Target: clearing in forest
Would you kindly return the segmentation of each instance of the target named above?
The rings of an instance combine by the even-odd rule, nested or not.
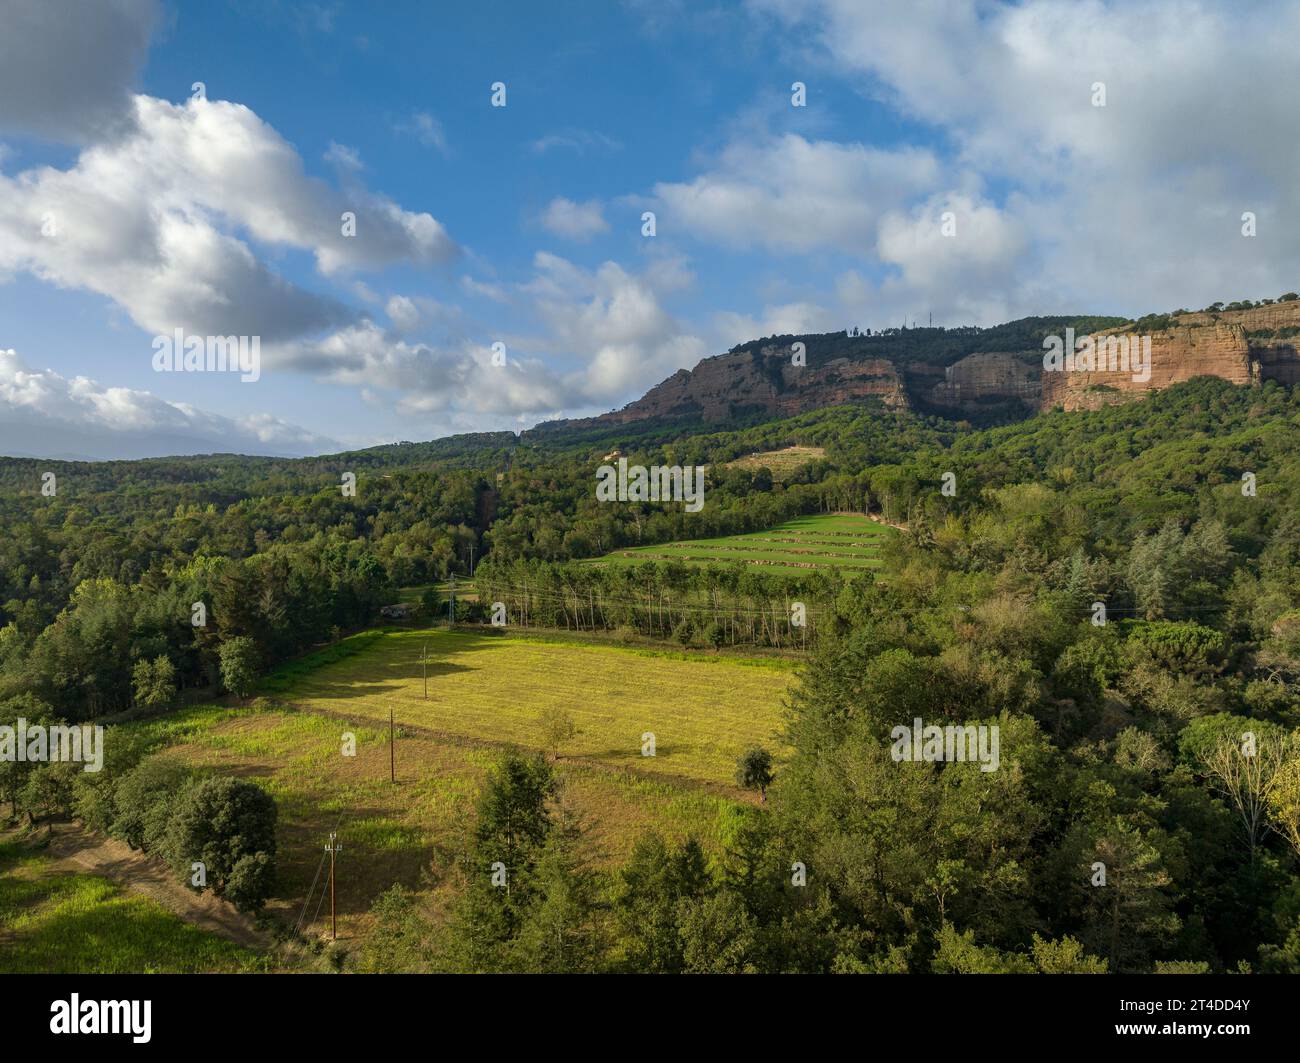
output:
[[[864,570],[877,568],[881,563],[878,555],[880,542],[891,530],[884,525],[858,514],[828,514],[800,517],[763,531],[704,539],[679,541],[639,547],[621,548],[594,563],[640,563],[650,560],[677,560],[693,565],[738,562],[785,574],[799,572],[804,574],[821,569]]]
[[[363,933],[372,901],[395,882],[421,889],[426,871],[460,845],[486,772],[507,746],[548,752],[542,711],[557,707],[570,715],[578,733],[561,744],[556,765],[564,801],[586,825],[601,865],[622,864],[636,839],[652,829],[676,839],[691,834],[715,852],[740,803],[758,799],[734,786],[735,761],[746,748],[759,743],[778,753],[781,704],[795,673],[791,662],[620,648],[567,640],[463,631],[394,629],[357,635],[283,669],[266,684],[267,695],[246,706],[190,708],[145,725],[159,737],[158,757],[174,757],[205,771],[255,780],[275,796],[279,812],[279,885],[270,909],[294,924],[320,870],[322,846],[335,829],[344,847],[337,881],[340,934]],[[389,781],[389,710],[395,722],[396,784]],[[655,734],[655,756],[642,757],[643,735]],[[344,733],[356,736],[355,756],[342,755]],[[428,700],[424,699],[423,656],[427,644]]]

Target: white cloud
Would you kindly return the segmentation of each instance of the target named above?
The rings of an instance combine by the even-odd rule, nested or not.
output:
[[[1025,293],[1020,291],[1022,268],[1027,262],[1028,239],[1022,222],[991,205],[961,194],[949,194],[932,198],[909,212],[893,212],[882,219],[877,245],[879,259],[899,269],[898,275],[887,280],[873,299],[877,306],[888,307],[891,313],[901,309],[916,312],[920,306],[937,313],[946,323],[968,322],[988,325],[1004,321],[1017,305],[1023,305]]]
[[[431,324],[450,326],[458,324],[462,317],[460,307],[423,296],[410,297],[402,295],[392,295],[385,305],[385,311],[395,331],[403,335],[409,335]]]
[[[302,429],[265,412],[254,412],[235,419],[204,411],[185,403],[170,402],[146,391],[104,386],[85,376],[65,377],[52,370],[32,371],[15,350],[0,350],[0,453],[42,456],[90,455],[96,458],[156,456],[207,451],[295,455],[339,449],[335,440]]]
[[[552,344],[585,360],[585,366],[570,377],[573,392],[584,396],[589,403],[618,401],[661,381],[680,368],[692,366],[708,353],[705,341],[683,326],[662,306],[657,281],[666,279],[671,285],[681,278],[680,269],[650,270],[638,277],[610,260],[591,273],[555,255],[539,252],[534,258],[537,274],[525,289],[535,297],[537,311],[549,327]]]
[[[331,141],[329,147],[324,155],[325,160],[341,170],[351,173],[358,173],[365,168],[357,149]]]
[[[544,154],[550,151],[560,149],[571,150],[581,155],[591,150],[615,151],[621,150],[623,146],[620,142],[601,133],[579,129],[570,129],[560,132],[546,135],[531,142],[530,146],[532,151],[538,154]]]
[[[1292,43],[1300,34],[1300,7],[1290,3],[1237,4],[1180,0],[1142,0],[1121,4],[1032,0],[1014,4],[959,0],[941,5],[898,3],[863,5],[852,0],[751,0],[751,8],[778,16],[787,38],[800,29],[869,95],[888,102],[903,115],[935,127],[954,145],[952,170],[1011,187],[997,225],[1005,237],[1018,232],[1031,242],[1018,267],[1019,295],[1007,296],[1007,281],[969,261],[962,299],[996,305],[1009,299],[1027,313],[1071,307],[1135,313],[1280,292],[1294,286],[1294,264],[1300,253],[1300,229],[1284,221],[1300,212],[1300,139],[1292,135],[1300,75]],[[936,258],[905,232],[896,218],[881,239],[914,281],[939,283]],[[1260,219],[1257,238],[1241,236],[1241,213],[1250,210]],[[1093,106],[1094,83],[1105,84],[1106,106]],[[973,191],[960,179],[957,191]]]
[[[246,107],[226,102],[190,101],[183,106],[137,95],[135,132],[118,141],[86,148],[69,170],[41,167],[10,178],[0,174],[0,271],[26,270],[59,286],[85,288],[111,297],[145,330],[162,334],[180,326],[193,333],[248,334],[274,340],[336,326],[350,315],[334,300],[302,290],[272,273],[234,232],[242,229],[261,242],[311,251],[322,273],[334,274],[406,261],[424,265],[445,261],[458,251],[440,223],[426,213],[407,212],[388,200],[355,188],[344,194],[307,175],[294,149]],[[356,237],[343,236],[340,218],[345,209],[356,213]]]
[[[433,116],[426,112],[416,112],[409,120],[397,123],[393,128],[400,134],[410,136],[424,146],[433,148],[441,153],[446,154],[449,149],[442,124]]]
[[[756,338],[779,335],[795,335],[835,331],[845,327],[845,320],[842,314],[810,301],[797,301],[763,308],[760,318],[733,312],[723,312],[714,316],[713,327],[719,349],[724,350]]]
[[[467,274],[460,278],[461,288],[468,294],[489,299],[496,302],[503,303],[507,302],[509,297],[501,286],[479,281]]]
[[[857,253],[873,245],[880,216],[935,188],[941,176],[937,161],[927,149],[884,150],[862,145],[808,140],[795,133],[754,141],[748,138],[732,142],[708,171],[686,183],[656,183],[652,193],[660,208],[659,231],[714,240],[739,247],[761,246],[776,250],[809,251],[827,246]]]
[[[572,241],[585,242],[595,236],[608,231],[610,227],[604,217],[600,202],[595,200],[578,203],[563,197],[557,197],[551,201],[539,219],[542,226],[553,234]]]
[[[396,407],[403,413],[466,411],[503,414],[547,412],[565,407],[573,397],[564,384],[544,363],[507,350],[506,365],[494,365],[492,345],[459,340],[437,345],[413,341],[367,320],[339,330],[320,340],[291,344],[275,352],[277,364],[316,374],[329,381],[374,393],[379,390],[399,393]],[[401,316],[407,309],[398,299],[388,305]]]

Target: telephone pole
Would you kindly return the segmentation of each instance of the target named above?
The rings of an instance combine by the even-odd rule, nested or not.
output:
[[[450,582],[448,610],[449,624],[449,629],[454,626],[455,618],[455,601],[456,583],[454,573]]]
[[[341,845],[336,843],[337,834],[331,831],[329,844],[325,847],[330,856],[329,884],[331,907],[331,933],[332,939],[336,939],[337,935],[336,920],[335,886],[335,855],[343,849]]]
[[[423,647],[421,659],[423,675],[424,694],[423,694],[424,700],[427,700],[427,640]]]
[[[395,783],[395,757],[394,734],[394,711],[390,702],[390,782]]]

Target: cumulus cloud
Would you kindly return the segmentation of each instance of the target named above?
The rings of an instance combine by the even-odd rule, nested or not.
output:
[[[0,133],[28,134],[51,140],[79,142],[112,138],[128,127],[133,116],[131,93],[158,16],[157,0],[108,0],[76,5],[37,0],[9,0],[4,6],[0,41]]]
[[[729,349],[739,343],[766,336],[807,334],[832,331],[846,327],[843,315],[811,301],[797,301],[783,304],[765,307],[759,317],[733,312],[722,312],[715,315],[713,325],[719,349]]]
[[[13,349],[0,350],[0,454],[55,457],[132,458],[204,451],[286,455],[300,455],[340,449],[336,441],[288,423],[266,412],[255,412],[235,419],[204,411],[185,403],[170,402],[147,391],[103,386],[86,376],[65,377],[52,370],[33,371]]]
[[[595,200],[578,203],[563,197],[557,197],[550,202],[539,218],[542,226],[553,234],[568,240],[583,242],[609,230],[609,226],[603,215],[601,203]]]
[[[809,140],[792,132],[781,136],[738,140],[729,145],[709,169],[689,182],[655,184],[652,194],[663,213],[659,229],[714,240],[738,247],[756,246],[805,252],[826,246],[856,252],[874,243],[877,225],[884,212],[902,207],[918,194],[934,190],[940,178],[939,164],[930,151],[921,148],[881,149],[859,144]]]
[[[953,167],[1011,187],[998,228],[1007,236],[1018,230],[1032,245],[1018,266],[1024,308],[1038,312],[1066,305],[1135,312],[1275,293],[1293,286],[1300,231],[1283,220],[1300,212],[1300,140],[1293,135],[1300,74],[1290,42],[1300,33],[1300,8],[1288,3],[1238,4],[1157,0],[1120,4],[1034,0],[1011,4],[961,0],[941,5],[894,3],[863,5],[852,0],[751,0],[751,7],[781,19],[786,35],[798,31],[872,97],[887,101],[900,114],[938,128],[953,145]],[[919,282],[936,262],[896,218],[881,239]],[[976,260],[962,280],[972,298],[987,281],[987,265]],[[1258,237],[1243,238],[1241,214],[1249,210],[1258,216]],[[1093,106],[1103,84],[1106,106]],[[1006,279],[991,296],[1000,300]]]
[[[534,258],[534,274],[527,282],[497,293],[528,308],[540,326],[540,335],[467,338],[457,309],[424,297],[393,296],[386,305],[387,329],[369,319],[337,329],[322,339],[301,340],[264,349],[263,364],[313,374],[321,379],[378,393],[396,393],[395,407],[401,413],[529,416],[592,413],[629,400],[682,367],[691,367],[710,352],[705,341],[674,318],[663,306],[662,297],[692,279],[684,262],[670,255],[655,259],[638,275],[609,260],[589,271],[555,254],[539,252]],[[442,325],[450,336],[438,342],[424,342],[414,335],[428,325]]]
[[[339,384],[358,387],[374,393],[375,389],[400,393],[396,404],[399,411],[424,413],[454,411],[506,414],[549,412],[567,407],[575,397],[547,365],[536,358],[526,358],[506,348],[505,365],[493,363],[493,346],[459,339],[440,344],[418,342],[366,320],[336,331],[322,339],[288,345],[275,353],[277,362]],[[389,310],[401,317],[408,308],[390,301]]]
[[[302,289],[273,274],[234,231],[242,229],[265,243],[311,251],[322,273],[337,274],[404,261],[425,264],[445,261],[458,251],[440,223],[428,214],[405,211],[387,199],[354,189],[346,194],[306,175],[294,149],[248,108],[228,102],[193,100],[181,105],[137,95],[135,131],[121,140],[88,147],[69,170],[43,167],[0,179],[0,271],[26,270],[55,284],[100,292],[123,306],[137,324],[148,331],[259,335],[271,341],[336,326],[349,316],[335,300]],[[346,210],[355,214],[355,236],[344,235],[341,219]]]
[[[879,259],[898,270],[886,280],[872,298],[876,305],[934,311],[946,322],[968,321],[989,324],[1006,320],[1027,299],[1020,280],[1023,266],[1028,262],[1028,237],[1022,222],[994,206],[962,194],[949,194],[932,198],[907,212],[892,212],[881,221],[876,248]]]
[[[404,335],[414,333],[430,325],[459,326],[462,316],[460,308],[425,296],[392,295],[385,305],[385,312],[394,331]]]
[[[558,256],[539,252],[535,257],[536,275],[527,287],[555,345],[582,358],[587,364],[571,378],[573,390],[592,402],[611,401],[657,383],[680,368],[692,366],[708,353],[705,342],[675,319],[661,304],[659,281],[672,285],[682,280],[681,268],[663,264],[640,275],[632,274],[610,260],[589,272]]]

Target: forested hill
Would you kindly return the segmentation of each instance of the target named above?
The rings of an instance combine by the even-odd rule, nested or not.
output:
[[[459,622],[483,622],[482,602],[504,601],[512,619],[565,628],[581,620],[611,638],[700,639],[741,652],[772,651],[772,629],[726,619],[787,616],[791,600],[808,606],[810,663],[792,697],[784,760],[768,801],[780,838],[767,853],[783,871],[792,852],[815,852],[828,923],[805,932],[778,889],[736,901],[776,952],[752,960],[759,970],[1001,970],[1060,969],[1049,948],[1088,949],[1090,969],[1300,970],[1300,773],[1277,777],[1286,801],[1253,825],[1234,811],[1251,793],[1216,789],[1215,758],[1250,730],[1270,757],[1288,756],[1300,735],[1300,391],[1268,381],[1252,388],[1205,376],[1154,393],[1143,403],[1043,415],[989,430],[866,402],[724,430],[658,424],[622,439],[633,462],[708,465],[704,509],[648,502],[601,504],[592,487],[605,452],[584,432],[412,445],[297,462],[231,458],[103,464],[0,462],[0,719],[102,719],[214,694],[379,620],[379,608],[407,590],[473,572],[480,603],[457,605]],[[781,575],[736,564],[589,563],[627,547],[763,531],[803,514],[866,510],[902,528],[882,545],[879,572],[834,568]],[[1001,727],[1004,772],[904,774],[888,756],[890,727],[921,715],[946,722],[991,721]],[[1084,876],[1100,860],[1129,891],[1117,917]],[[778,479],[752,455],[797,445],[813,456]],[[0,800],[41,802],[44,792],[0,770]],[[863,810],[872,799],[915,810],[905,830]],[[873,877],[857,875],[859,851],[905,854]],[[696,635],[672,617],[693,601],[712,620]],[[426,622],[437,616],[437,591],[419,591]],[[948,875],[962,888],[937,900],[932,886]],[[42,495],[40,472],[54,469],[58,492]],[[1097,602],[1112,619],[1095,626]]]

